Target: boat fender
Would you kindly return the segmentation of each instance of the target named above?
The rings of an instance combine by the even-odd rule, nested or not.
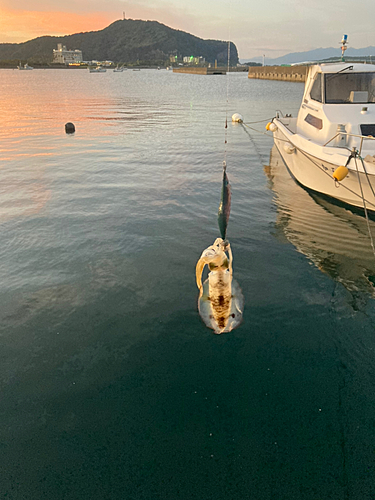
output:
[[[271,122],[268,129],[269,131],[274,132],[276,131],[278,127],[277,126],[274,122]]]
[[[270,129],[271,128],[269,128],[272,122],[268,122],[265,127],[268,132]]]
[[[232,115],[232,122],[242,123],[243,122],[243,118],[241,114],[237,113],[236,113]]]
[[[335,180],[338,181],[342,181],[347,175],[349,171],[347,167],[343,166],[339,166],[334,172],[332,175]]]
[[[285,142],[284,145],[284,151],[289,154],[293,154],[294,153],[296,149],[294,145],[289,142]]]

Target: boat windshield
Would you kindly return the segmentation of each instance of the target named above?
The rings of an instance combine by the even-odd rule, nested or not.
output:
[[[329,104],[338,103],[336,104],[351,103],[371,103],[375,102],[375,72],[358,72],[356,73],[343,73],[325,74],[325,102]]]

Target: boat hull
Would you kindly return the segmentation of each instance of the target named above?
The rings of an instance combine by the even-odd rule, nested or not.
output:
[[[285,243],[285,239],[295,246],[297,250],[303,254],[323,272],[342,285],[350,292],[354,292],[353,303],[355,303],[358,291],[369,293],[375,298],[375,291],[373,280],[375,273],[375,261],[369,238],[367,223],[365,217],[359,216],[356,209],[349,209],[341,203],[306,189],[301,189],[291,178],[275,146],[271,150],[269,166],[265,166],[264,170],[269,180],[268,186],[274,192],[274,200],[277,210],[274,235]],[[371,233],[375,235],[375,221],[370,219],[369,224]]]
[[[276,118],[273,122],[277,125],[277,129],[273,132],[274,138],[274,142],[290,174],[303,186],[314,191],[318,192],[339,200],[344,203],[357,207],[364,208],[363,196],[365,199],[367,210],[375,211],[375,175],[370,172],[370,168],[366,169],[368,175],[365,174],[360,159],[351,159],[349,173],[340,183],[336,183],[332,175],[338,166],[345,165],[345,161],[349,156],[350,152],[344,149],[341,158],[337,155],[331,155],[337,157],[332,161],[327,160],[327,154],[318,155],[319,151],[312,153],[306,149],[302,149],[293,139],[294,134],[290,132]],[[357,162],[358,172],[356,167],[355,160]]]

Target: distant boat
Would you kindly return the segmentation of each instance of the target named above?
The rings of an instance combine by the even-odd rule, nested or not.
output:
[[[32,70],[35,69],[27,64],[27,63],[23,66],[21,65],[21,61],[18,66],[17,65],[18,70]]]
[[[105,68],[101,66],[96,66],[98,67],[89,67],[89,72],[92,73],[102,73],[106,72],[106,68]]]
[[[140,71],[140,68],[134,68],[133,71]]]
[[[113,72],[123,72],[125,68],[122,66],[117,65],[117,67],[113,69]]]

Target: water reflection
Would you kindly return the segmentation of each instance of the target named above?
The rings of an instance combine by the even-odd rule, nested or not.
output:
[[[340,204],[335,203],[316,193],[312,193],[299,186],[290,176],[275,146],[271,149],[270,160],[270,165],[265,167],[265,172],[270,182],[270,188],[274,191],[277,208],[277,218],[276,222],[277,236],[281,239],[286,239],[294,245],[298,251],[307,256],[318,268],[336,281],[342,283],[349,292],[361,291],[374,295],[375,275],[375,259],[372,250],[365,217],[349,208]],[[375,222],[370,219],[370,226],[373,236],[375,235]]]
[[[242,320],[244,301],[242,293],[237,281],[233,279],[233,258],[231,248],[229,242],[218,237],[213,245],[204,250],[196,266],[196,282],[200,291],[198,303],[199,313],[208,328],[212,328],[216,334],[229,332],[238,326]],[[208,265],[210,271],[206,280],[202,286],[202,273],[205,265]]]

